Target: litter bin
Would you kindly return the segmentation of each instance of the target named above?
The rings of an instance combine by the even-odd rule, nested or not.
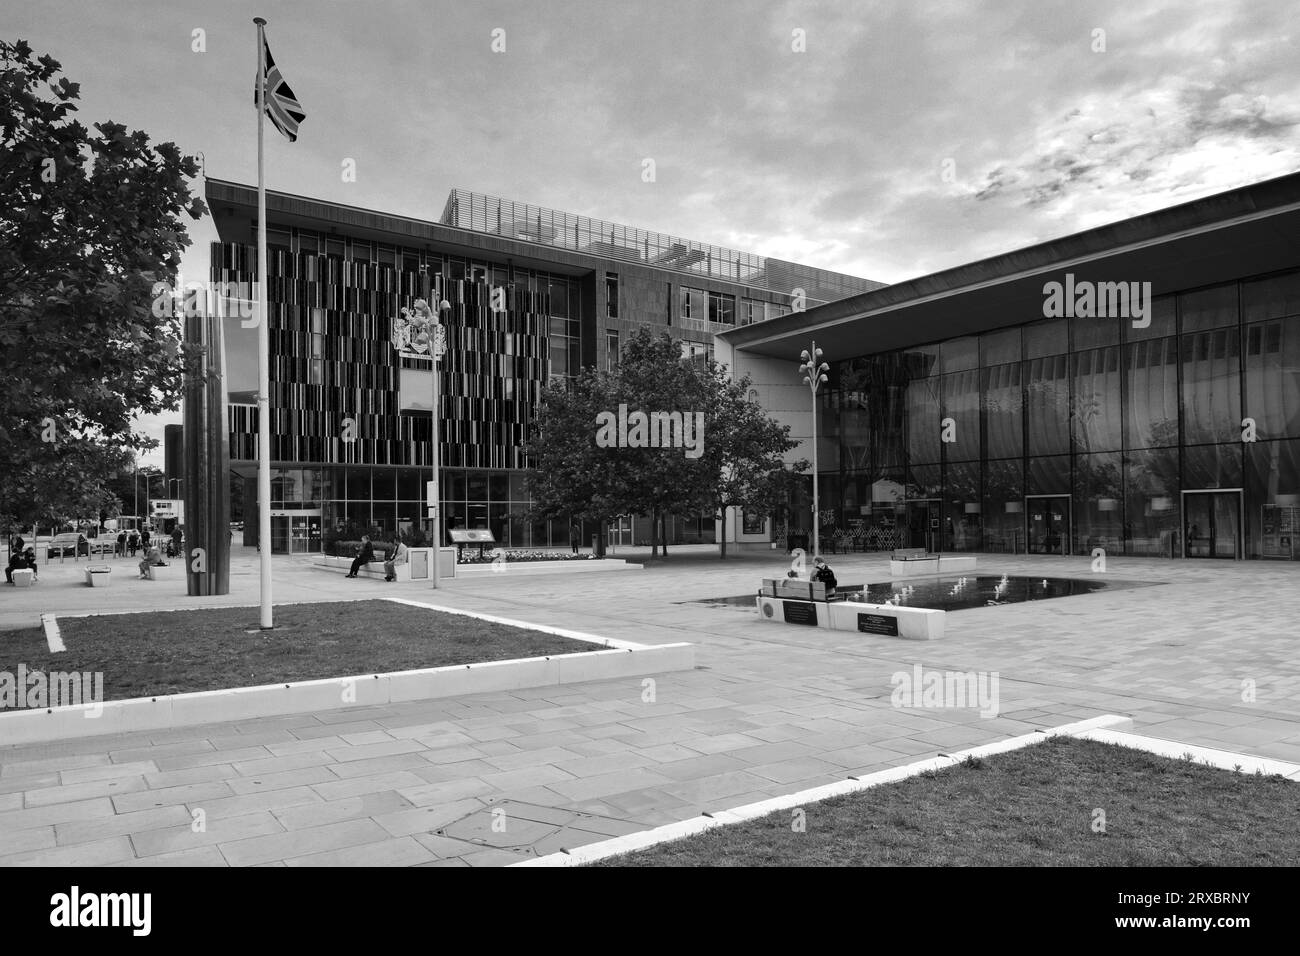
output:
[[[96,566],[88,566],[85,572],[87,585],[93,587],[106,587],[110,585],[111,581],[112,568],[107,565],[100,565]]]

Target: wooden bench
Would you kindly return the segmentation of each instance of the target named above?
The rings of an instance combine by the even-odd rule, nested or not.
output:
[[[317,566],[332,570],[340,570],[346,574],[351,568],[353,558],[324,555],[319,555],[315,562]],[[379,558],[371,561],[358,568],[358,576],[372,577],[381,580],[385,579],[384,558]],[[397,581],[411,581],[411,563],[408,556],[407,560],[394,566],[394,574]]]
[[[898,561],[922,560],[938,558],[938,555],[929,553],[923,548],[895,548],[891,553],[891,560]]]
[[[825,602],[836,599],[827,595],[825,583],[795,578],[785,578],[783,579],[764,579],[761,593],[765,596],[786,599]]]

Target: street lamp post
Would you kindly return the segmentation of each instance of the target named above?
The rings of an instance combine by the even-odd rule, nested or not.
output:
[[[802,363],[799,367],[799,371],[804,373],[803,382],[809,385],[812,397],[813,503],[812,526],[812,557],[819,557],[819,496],[817,438],[817,396],[820,385],[828,380],[825,373],[830,369],[826,363],[820,361],[824,351],[816,347],[814,339],[809,350],[801,351]]]
[[[440,582],[440,558],[442,514],[439,474],[440,470],[440,407],[439,362],[446,349],[445,327],[441,324],[441,313],[450,309],[450,303],[443,298],[433,312],[433,330],[430,344],[432,363],[432,461],[434,495],[432,497],[433,513],[433,546],[431,556],[432,566],[431,571],[432,587],[438,590]]]

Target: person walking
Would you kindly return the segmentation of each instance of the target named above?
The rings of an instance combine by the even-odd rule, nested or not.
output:
[[[171,535],[172,544],[174,549],[174,554],[179,556],[182,552],[183,531],[181,527],[178,523],[174,528]]]
[[[142,550],[147,553],[150,548],[151,536],[149,528],[146,526],[141,533],[141,542]]]
[[[570,522],[570,532],[572,553],[576,555],[580,553],[581,533],[581,524],[575,519]]]
[[[127,536],[124,529],[117,534],[116,541],[115,556],[126,556],[126,548]]]
[[[405,564],[409,561],[408,550],[404,544],[399,539],[393,553],[384,563],[385,573],[385,581],[392,582],[396,580],[395,566],[399,564]]]
[[[370,537],[366,534],[362,539],[361,545],[358,552],[351,565],[347,578],[358,578],[357,572],[363,566],[374,559],[374,553]]]

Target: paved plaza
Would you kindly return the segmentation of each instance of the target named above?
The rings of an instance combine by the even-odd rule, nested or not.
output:
[[[944,640],[929,643],[760,622],[753,609],[699,604],[698,599],[753,593],[761,578],[784,571],[779,556],[749,553],[724,562],[700,549],[677,549],[667,562],[641,571],[566,575],[505,574],[449,582],[436,596],[425,582],[389,585],[312,568],[305,558],[276,557],[276,601],[317,601],[399,596],[652,644],[691,641],[699,648],[694,672],[617,680],[0,749],[0,865],[499,865],[1099,714],[1131,714],[1137,734],[1300,762],[1300,660],[1294,645],[1300,614],[1300,567],[1287,564],[1110,559],[1107,577],[1157,583],[1148,587],[950,613]],[[81,572],[51,566],[38,589],[0,592],[0,627],[33,626],[41,613],[256,604],[256,554],[237,548],[231,596],[186,599],[176,583],[122,581],[104,592],[75,583]],[[894,708],[890,676],[918,664],[927,669],[998,672],[1001,698],[995,718],[966,707]],[[980,573],[1090,576],[1090,558],[980,556]],[[842,583],[889,580],[885,555],[832,557]]]

